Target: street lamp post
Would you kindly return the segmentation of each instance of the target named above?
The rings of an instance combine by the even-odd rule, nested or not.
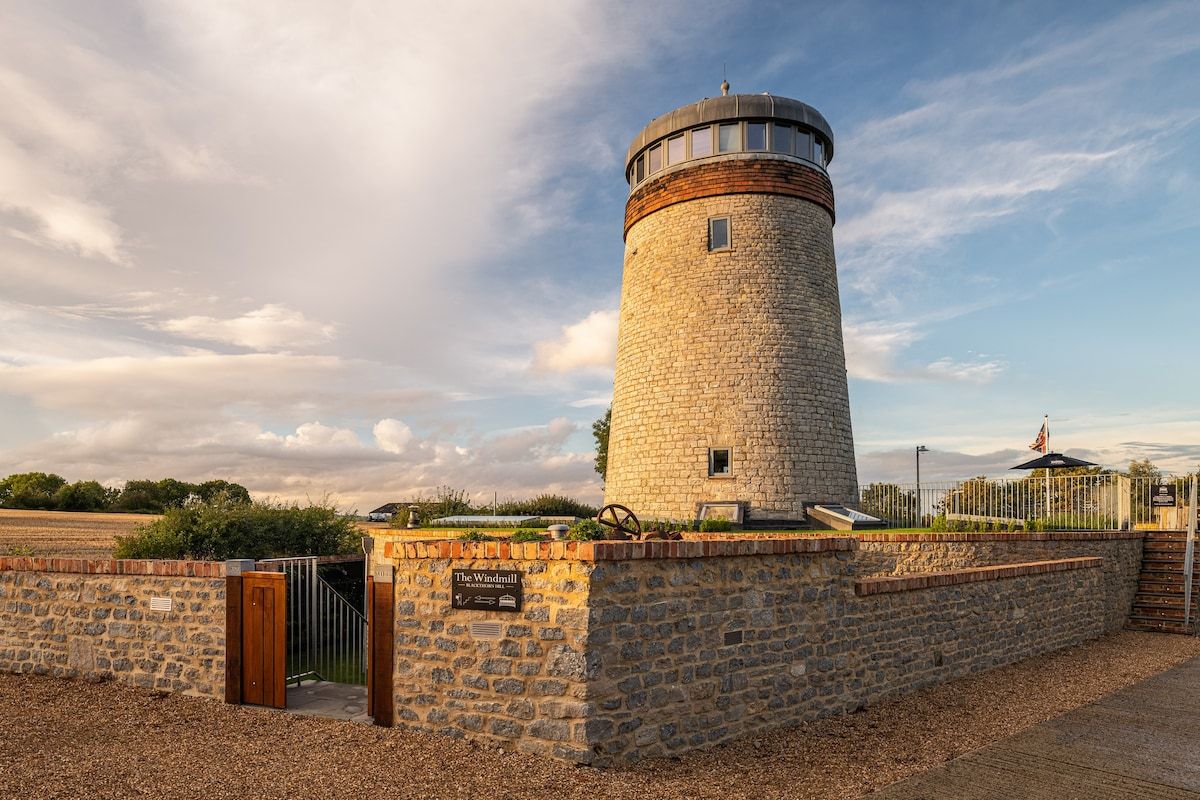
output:
[[[920,488],[920,456],[922,453],[929,452],[928,448],[923,445],[915,447],[916,467],[916,484],[917,514],[917,525],[919,528],[922,517],[922,502]]]

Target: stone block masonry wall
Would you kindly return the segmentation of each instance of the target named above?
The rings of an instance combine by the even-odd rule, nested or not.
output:
[[[0,558],[0,670],[100,680],[112,679],[138,686],[216,698],[223,698],[225,661],[225,581],[222,563],[28,558]],[[150,609],[151,598],[169,598],[173,607],[170,612]]]
[[[956,574],[902,591],[875,592],[855,582],[849,552],[822,556],[752,557],[704,560],[634,561],[599,564],[592,576],[588,654],[596,659],[597,677],[591,685],[593,749],[599,762],[628,761],[714,745],[766,729],[853,710],[889,696],[1083,642],[1102,634],[1104,617],[1098,558],[1025,567],[1002,573]]]
[[[729,194],[675,203],[642,218],[630,229],[626,247],[605,501],[627,505],[644,518],[694,519],[700,502],[746,501],[753,519],[805,519],[804,501],[849,503],[858,496],[830,212],[808,200],[776,194]],[[708,251],[709,218],[729,216],[732,234],[730,250]],[[732,448],[729,476],[708,477],[708,448]]]
[[[592,564],[580,561],[514,561],[509,559],[439,558],[396,561],[395,592],[395,719],[398,724],[418,730],[504,743],[518,750],[583,762],[591,761],[587,748],[590,707],[587,701],[587,681],[595,673],[585,649],[587,625],[587,594]],[[520,613],[450,610],[451,574],[452,569],[517,569],[524,572],[524,606]],[[500,626],[496,638],[471,631],[470,622],[494,622]]]
[[[737,541],[550,543],[535,544],[430,542],[388,545],[382,555],[395,565],[395,705],[399,725],[478,740],[580,763],[615,764],[715,745],[762,730],[853,710],[883,698],[1101,636],[1109,618],[1103,558],[1064,558],[999,566],[866,577],[854,537],[798,538]],[[525,608],[519,613],[451,610],[452,569],[515,569],[524,573]],[[495,638],[471,626],[476,622],[499,624]]]
[[[394,694],[396,723],[412,729],[492,742],[511,748],[581,763],[603,762],[594,748],[609,735],[609,722],[597,719],[598,702],[616,703],[615,698],[597,699],[592,684],[598,677],[599,651],[589,637],[592,616],[611,624],[617,617],[590,610],[593,575],[600,564],[646,559],[665,562],[685,559],[715,560],[734,554],[848,551],[854,542],[845,539],[739,542],[462,543],[458,542],[387,543],[381,555],[395,565],[395,671]],[[451,571],[457,569],[511,569],[523,572],[524,607],[519,613],[451,609]],[[498,623],[500,635],[494,638],[471,629],[471,622]]]
[[[1128,618],[1137,588],[1142,559],[1143,533],[1135,531],[1062,531],[1037,533],[910,533],[896,534],[884,532],[856,534],[859,542],[855,561],[859,576],[922,573],[987,565],[1093,556],[1102,557],[1101,594],[1104,600],[1106,633],[1122,629]]]

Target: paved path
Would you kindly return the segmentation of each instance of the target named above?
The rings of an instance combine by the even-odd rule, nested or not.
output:
[[[1200,658],[1194,658],[1174,668],[1092,703],[869,795],[874,800],[1099,800],[1200,799]]]
[[[287,687],[287,712],[296,714],[362,722],[370,722],[370,717],[366,712],[367,692],[365,686],[343,684],[321,681]]]

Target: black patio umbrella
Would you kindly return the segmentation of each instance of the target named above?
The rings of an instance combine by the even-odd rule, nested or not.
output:
[[[1030,461],[1010,468],[1011,469],[1045,469],[1046,497],[1046,516],[1050,516],[1051,499],[1050,484],[1050,471],[1057,468],[1079,467],[1086,466],[1095,466],[1094,463],[1071,457],[1058,453],[1050,452]]]
[[[1096,464],[1061,454],[1050,452],[1032,460],[1010,468],[1014,470],[1052,469],[1073,467],[1096,466]]]

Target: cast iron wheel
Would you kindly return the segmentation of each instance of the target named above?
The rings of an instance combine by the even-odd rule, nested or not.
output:
[[[609,504],[601,509],[598,514],[596,520],[601,525],[619,532],[630,538],[639,538],[642,532],[642,527],[636,516],[629,508],[616,504]]]

